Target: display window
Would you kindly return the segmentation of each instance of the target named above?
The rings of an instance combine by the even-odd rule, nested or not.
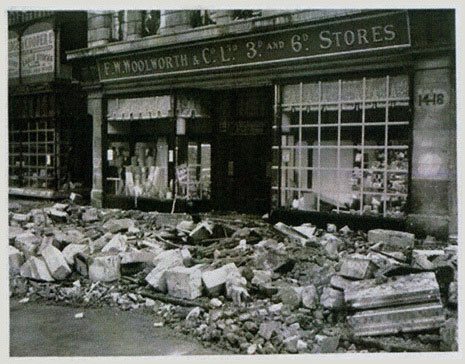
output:
[[[160,200],[182,199],[189,200],[209,200],[211,193],[211,124],[207,112],[199,99],[189,94],[175,97],[171,95],[157,96],[141,98],[115,99],[108,100],[107,129],[108,145],[106,155],[107,166],[106,173],[106,194],[115,196],[135,198],[139,197]]]
[[[410,119],[409,78],[404,75],[390,76],[293,84],[277,87],[274,147],[273,188],[274,205],[302,210],[347,212],[397,217],[404,215],[408,192]]]

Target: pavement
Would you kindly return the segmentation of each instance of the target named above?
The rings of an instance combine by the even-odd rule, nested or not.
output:
[[[155,318],[148,313],[132,311],[123,311],[109,307],[88,309],[51,305],[41,302],[20,303],[16,300],[10,300],[10,357],[51,356],[165,356],[229,354],[219,349],[204,348],[199,342],[185,336],[180,336],[167,327],[154,327]],[[75,318],[75,314],[81,312],[85,315],[81,318]]]

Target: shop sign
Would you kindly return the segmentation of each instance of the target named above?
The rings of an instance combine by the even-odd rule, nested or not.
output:
[[[15,32],[11,32],[8,41],[8,75],[9,79],[19,78],[19,41],[18,36]]]
[[[48,73],[54,73],[55,55],[55,36],[53,30],[48,30],[25,35],[21,39],[21,72],[22,76],[31,76]]]
[[[239,37],[233,39],[212,41],[175,47],[167,49],[114,57],[98,60],[98,66],[99,76],[102,81],[185,73],[195,71],[218,70],[253,65],[270,64],[361,52],[410,46],[410,39],[408,15],[405,11],[376,15],[355,19],[340,20],[331,23],[321,24],[266,33]]]

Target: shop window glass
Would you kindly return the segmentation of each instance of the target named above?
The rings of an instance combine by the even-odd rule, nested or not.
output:
[[[277,122],[274,128],[280,136],[274,146],[275,164],[273,168],[276,174],[273,189],[275,203],[280,206],[305,210],[348,212],[398,217],[403,216],[407,197],[408,186],[409,104],[409,85],[407,76],[381,77],[294,84],[283,86],[280,99],[277,92]]]

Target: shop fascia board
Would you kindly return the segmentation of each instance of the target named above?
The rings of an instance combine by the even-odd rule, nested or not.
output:
[[[138,51],[159,47],[193,42],[208,39],[220,38],[229,35],[236,35],[243,34],[263,29],[269,29],[274,26],[281,27],[291,25],[298,25],[310,22],[314,22],[369,12],[371,10],[342,10],[335,9],[331,10],[299,10],[294,12],[249,19],[234,21],[230,23],[222,25],[212,25],[189,29],[171,34],[151,36],[129,41],[114,42],[99,46],[75,50],[66,52],[68,61],[71,61],[84,58]]]

